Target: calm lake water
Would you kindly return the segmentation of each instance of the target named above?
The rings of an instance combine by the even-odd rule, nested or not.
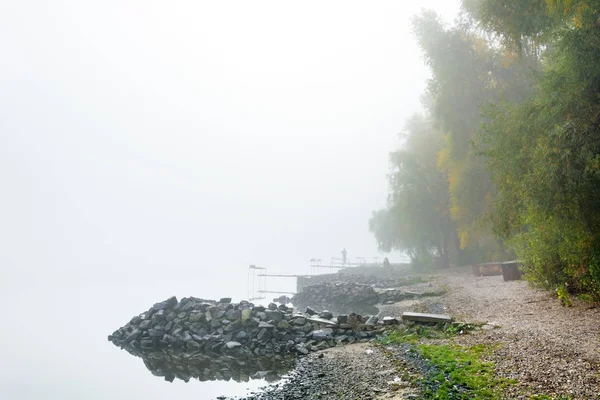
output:
[[[109,399],[132,398],[155,399],[178,398],[211,399],[221,395],[240,396],[265,385],[264,381],[257,380],[246,383],[226,382],[200,382],[193,379],[188,383],[176,379],[172,384],[151,374],[140,359],[131,355],[108,342],[107,336],[136,315],[146,310],[154,303],[174,295],[178,297],[193,296],[207,298],[233,297],[237,300],[247,297],[246,269],[241,267],[238,279],[217,270],[208,276],[193,270],[169,270],[169,279],[163,278],[165,271],[145,271],[143,275],[120,275],[96,273],[93,277],[81,272],[48,272],[29,277],[25,271],[0,277],[0,296],[3,306],[0,340],[5,346],[0,364],[0,399]],[[294,286],[291,281],[281,285]]]

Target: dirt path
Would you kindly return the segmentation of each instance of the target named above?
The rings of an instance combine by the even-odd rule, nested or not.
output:
[[[466,344],[484,343],[501,345],[489,358],[496,363],[498,375],[517,380],[517,384],[510,388],[507,394],[508,398],[527,399],[533,394],[544,394],[552,396],[564,396],[575,399],[600,399],[600,308],[575,300],[572,307],[563,307],[558,299],[549,292],[533,289],[523,281],[504,282],[501,276],[487,277],[477,277],[466,275],[450,275],[436,278],[435,283],[449,289],[442,301],[446,312],[460,320],[487,322],[486,330],[454,339],[457,343]]]

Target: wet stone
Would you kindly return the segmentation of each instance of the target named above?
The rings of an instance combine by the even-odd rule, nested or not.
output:
[[[136,339],[140,336],[141,332],[139,329],[136,329],[133,331],[126,337],[125,342],[130,342]]]
[[[313,340],[320,341],[328,340],[328,339],[332,338],[332,331],[333,330],[325,328],[327,329],[317,330],[312,332],[311,337]]]
[[[151,325],[151,321],[149,320],[144,320],[139,324],[139,328],[144,330],[149,328]]]
[[[245,331],[241,331],[236,334],[235,339],[239,342],[244,342],[248,340],[249,338],[249,334]]]
[[[241,343],[233,341],[230,341],[226,343],[227,350],[228,349],[235,349],[241,347],[242,345]]]
[[[257,336],[257,340],[259,341],[263,341],[269,339],[270,337],[269,331],[267,329],[264,329],[260,330]]]
[[[148,335],[151,337],[162,337],[164,333],[162,332],[164,331],[160,330],[151,329],[148,331]]]
[[[171,322],[172,321],[176,318],[177,315],[178,314],[173,311],[172,311],[165,318],[167,322]]]
[[[281,320],[277,325],[277,328],[280,329],[288,329],[290,328],[290,324],[285,320]]]
[[[153,306],[154,310],[158,310],[171,309],[178,303],[177,298],[174,296],[162,302],[158,303],[157,303]]]
[[[283,320],[283,315],[280,311],[272,310],[267,310],[265,313],[268,319],[272,320],[276,322],[279,322]]]
[[[319,312],[319,317],[325,319],[329,320],[333,318],[333,314],[330,312],[326,310],[325,310],[320,313]]]
[[[227,319],[235,321],[236,320],[238,320],[242,318],[242,311],[238,310],[231,309],[227,311],[226,314]]]
[[[204,315],[200,313],[195,313],[191,315],[188,320],[192,323],[200,321],[204,318]]]

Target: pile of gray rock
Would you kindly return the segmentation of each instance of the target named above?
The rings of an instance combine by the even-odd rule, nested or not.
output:
[[[298,293],[290,299],[286,297],[273,300],[286,300],[301,308],[308,306],[320,308],[329,308],[335,310],[345,310],[350,309],[359,311],[368,309],[364,306],[374,306],[380,304],[390,304],[408,299],[423,297],[438,296],[444,293],[438,289],[428,289],[424,291],[420,287],[419,292],[415,292],[398,288],[392,288],[382,289],[371,285],[352,282],[347,282],[340,281],[336,282],[324,282],[304,287],[301,292]],[[378,312],[366,311],[375,314]],[[427,288],[431,287],[430,283]]]
[[[284,305],[271,304],[267,307],[257,306],[249,302],[232,303],[229,297],[216,301],[189,297],[178,301],[174,296],[164,301],[155,304],[147,311],[135,317],[108,337],[109,341],[132,354],[143,358],[146,366],[153,374],[162,376],[171,381],[176,377],[185,380],[194,377],[202,380],[231,379],[241,380],[267,368],[273,371],[288,358],[348,343],[369,341],[384,330],[384,321],[378,321],[376,317],[365,317],[355,314],[335,316],[327,311],[318,312],[310,308],[304,313],[299,313]],[[369,298],[375,293],[364,288],[364,298]]]
[[[391,277],[381,276],[363,275],[344,273],[339,275],[340,280],[347,282],[351,282],[361,284],[371,285],[375,287],[379,287],[392,288],[416,284],[423,281],[419,279],[414,277]]]
[[[307,287],[327,283],[332,283],[345,282],[359,284],[369,285],[382,288],[389,288],[400,287],[422,282],[422,279],[412,276],[381,276],[357,274],[352,273],[353,268],[346,269],[334,274],[325,274],[313,276],[298,277],[296,291],[299,292],[303,291]]]
[[[316,307],[325,307],[355,304],[366,305],[373,305],[379,303],[379,296],[372,286],[350,282],[324,282],[319,284],[304,287],[302,291],[293,296],[291,300],[292,304],[301,306],[308,305]]]

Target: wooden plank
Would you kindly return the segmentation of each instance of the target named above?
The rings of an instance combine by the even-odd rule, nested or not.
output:
[[[404,312],[402,315],[402,319],[412,321],[419,322],[442,323],[450,323],[452,319],[450,316],[441,314],[429,314],[409,312]]]

